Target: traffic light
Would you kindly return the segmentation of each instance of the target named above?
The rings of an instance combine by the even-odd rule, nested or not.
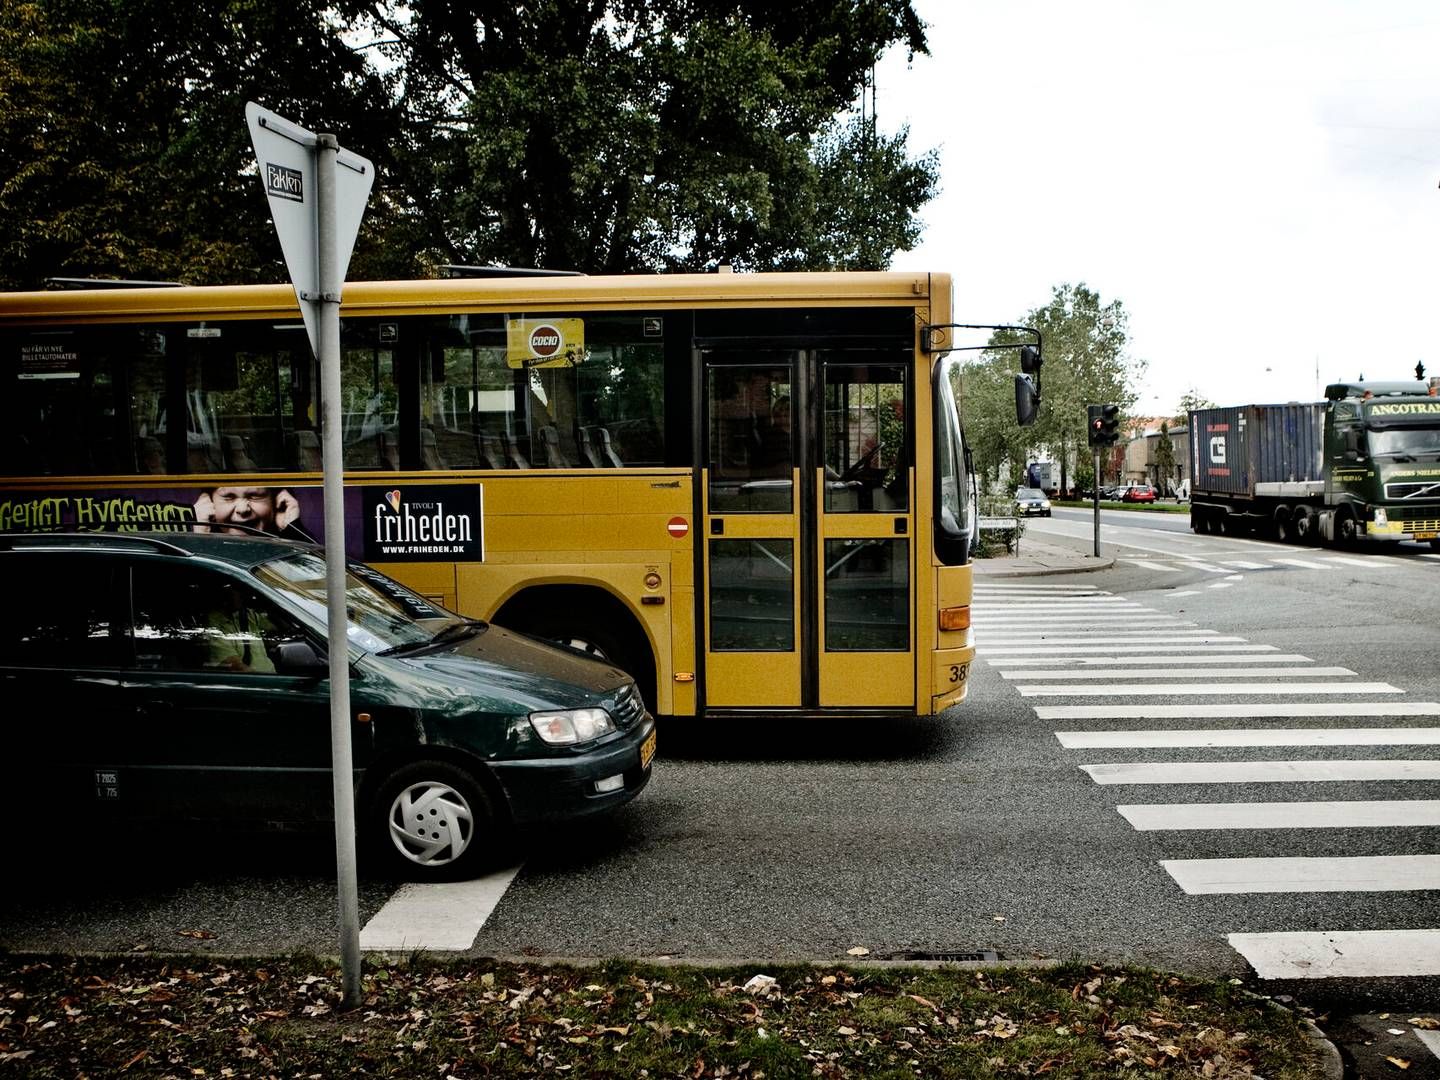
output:
[[[1119,440],[1119,406],[1114,404],[1104,404],[1102,408],[1102,422],[1103,436],[1105,445],[1115,445]]]
[[[1087,405],[1087,439],[1089,447],[1106,447],[1115,445],[1119,438],[1119,406],[1114,404]]]

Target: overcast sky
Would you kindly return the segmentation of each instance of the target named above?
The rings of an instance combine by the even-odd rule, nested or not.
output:
[[[1057,283],[1083,281],[1106,301],[1119,298],[1129,315],[1132,355],[1148,362],[1134,411],[1167,414],[1190,388],[1220,404],[1315,399],[1320,384],[1342,377],[1412,378],[1417,359],[1440,376],[1435,317],[1440,287],[1440,3],[1403,0],[1210,0],[1205,4],[1147,0],[916,0],[929,29],[930,57],[891,55],[877,72],[878,118],[885,129],[909,122],[912,154],[933,146],[941,152],[941,195],[922,212],[926,230],[919,248],[896,255],[895,268],[951,271],[960,321],[1007,322],[1044,303]]]

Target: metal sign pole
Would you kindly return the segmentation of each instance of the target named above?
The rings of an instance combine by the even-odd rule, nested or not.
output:
[[[337,269],[335,176],[339,146],[335,135],[320,133],[316,145],[319,315],[317,356],[321,375],[321,423],[330,681],[330,715],[338,895],[344,1006],[353,1007],[360,1005],[361,964],[359,929],[352,744],[351,740],[346,590],[346,568],[341,400],[340,317],[341,281]]]
[[[310,341],[321,370],[321,427],[324,506],[332,770],[344,1007],[360,1005],[361,975],[356,856],[354,770],[351,740],[342,429],[339,311],[343,281],[375,175],[369,160],[340,148],[334,134],[317,135],[251,102],[246,104],[246,115],[264,188]]]

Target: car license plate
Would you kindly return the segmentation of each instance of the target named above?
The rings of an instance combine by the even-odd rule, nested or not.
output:
[[[653,729],[652,731],[644,741],[640,749],[640,763],[642,769],[648,769],[655,754],[657,742],[656,733]]]
[[[1416,531],[1414,535],[1415,540],[1427,540],[1436,539],[1437,533],[1433,531]]]

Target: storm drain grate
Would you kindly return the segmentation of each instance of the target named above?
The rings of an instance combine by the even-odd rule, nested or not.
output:
[[[947,950],[937,951],[908,950],[887,954],[874,954],[874,958],[889,960],[916,961],[961,962],[997,962],[1003,959],[999,952],[992,950]]]

